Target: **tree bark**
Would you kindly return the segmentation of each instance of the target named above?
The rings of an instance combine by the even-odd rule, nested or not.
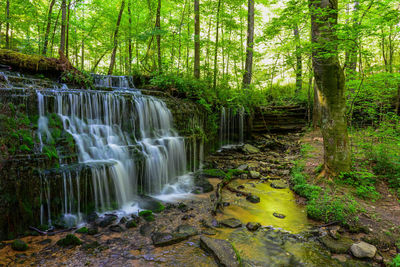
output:
[[[65,54],[65,50],[66,32],[66,0],[62,0],[61,10],[62,14],[61,32],[60,50],[63,54]]]
[[[6,5],[6,49],[10,49],[10,40],[9,36],[10,24],[9,19],[10,21],[10,0],[7,0]]]
[[[295,53],[296,59],[296,89],[295,91],[297,95],[302,89],[302,82],[303,84],[302,75],[302,60],[301,47],[299,30],[298,25],[295,25],[294,30],[294,34],[296,45],[296,49]]]
[[[335,28],[336,29],[338,18],[338,0],[309,0],[309,6],[311,14],[313,53],[312,51],[314,73],[319,92],[321,93],[320,100],[322,115],[321,128],[324,141],[324,162],[325,174],[329,176],[334,176],[342,172],[350,171],[351,161],[347,128],[345,90],[345,84],[344,73],[339,63],[338,48],[338,41]]]
[[[194,54],[195,52],[194,59],[194,76],[196,79],[200,79],[200,10],[199,1],[201,0],[194,0],[195,29],[194,48],[195,49]]]
[[[252,77],[253,58],[254,38],[254,0],[248,0],[248,23],[247,40],[246,57],[244,74],[243,79],[243,88],[248,88],[251,83]]]
[[[216,15],[217,19],[216,24],[216,39],[215,43],[214,60],[214,66],[213,83],[213,87],[214,91],[216,90],[217,80],[217,75],[218,69],[217,69],[218,51],[219,32],[219,19],[220,14],[221,2],[223,0],[218,0],[217,11]]]
[[[42,54],[43,55],[45,56],[47,53],[47,49],[49,36],[50,32],[51,24],[51,18],[52,12],[55,2],[55,0],[51,0],[51,2],[49,6],[49,10],[48,14],[46,30],[44,40],[44,42]]]
[[[67,58],[69,58],[69,35],[70,29],[69,31],[70,25],[70,14],[71,4],[71,0],[69,0],[68,3],[67,7],[67,11],[66,28],[66,45],[65,53]]]
[[[125,4],[125,0],[122,0],[119,15],[117,21],[116,28],[114,34],[114,45],[111,57],[110,64],[109,68],[108,75],[112,75],[113,73],[115,62],[117,49],[118,47],[118,33],[121,20]]]
[[[156,23],[155,27],[157,32],[156,38],[157,44],[157,53],[158,65],[158,69],[159,73],[162,73],[162,64],[161,45],[161,13],[161,0],[158,0],[158,3],[156,15]]]

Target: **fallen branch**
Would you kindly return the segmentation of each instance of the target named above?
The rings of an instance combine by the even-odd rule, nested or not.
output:
[[[27,227],[31,230],[35,231],[42,235],[55,235],[61,233],[68,232],[78,229],[75,227],[70,228],[57,231],[54,232],[42,231],[41,230],[31,226]]]

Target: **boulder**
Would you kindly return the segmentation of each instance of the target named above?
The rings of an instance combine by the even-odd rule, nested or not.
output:
[[[137,222],[133,219],[128,221],[127,221],[125,225],[125,227],[129,229],[130,228],[131,228],[137,227]]]
[[[261,226],[261,224],[260,223],[248,222],[246,226],[249,231],[254,231],[258,230]]]
[[[219,222],[219,224],[220,224],[227,227],[232,228],[238,228],[242,226],[242,225],[241,221],[235,218],[228,218],[230,219],[226,219]]]
[[[361,241],[352,245],[351,245],[350,249],[354,257],[355,256],[357,258],[374,258],[375,255],[377,251],[377,248],[374,246],[365,242]]]
[[[259,197],[255,195],[251,194],[247,196],[246,199],[248,201],[252,203],[259,203],[260,201],[260,197]]]
[[[260,151],[259,149],[249,144],[245,144],[242,149],[243,151],[244,152],[249,154],[253,154],[261,152]]]
[[[66,237],[61,239],[57,241],[57,245],[64,247],[70,246],[74,246],[81,245],[83,243],[79,238],[72,234],[68,234]]]
[[[214,257],[216,261],[220,266],[233,267],[239,267],[240,265],[238,257],[232,245],[228,241],[219,239],[215,239],[203,236],[200,236],[200,246]]]
[[[262,176],[261,175],[259,172],[255,171],[250,171],[250,178],[253,179],[258,179]]]

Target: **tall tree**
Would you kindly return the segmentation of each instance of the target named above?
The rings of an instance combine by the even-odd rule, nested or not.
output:
[[[45,56],[47,54],[47,50],[49,35],[50,34],[51,22],[52,11],[55,4],[55,0],[51,0],[49,7],[47,22],[46,30],[44,39],[44,43],[42,53]]]
[[[108,75],[112,75],[113,73],[115,62],[117,49],[118,47],[118,37],[119,27],[121,22],[122,16],[124,9],[125,4],[125,0],[122,0],[121,5],[120,11],[118,17],[116,26],[114,34],[114,44],[109,67]]]
[[[338,50],[338,39],[336,33],[336,29],[338,21],[338,0],[309,0],[309,6],[311,14],[312,40],[313,47],[312,56],[315,80],[320,94],[320,102],[322,114],[321,122],[321,126],[324,142],[324,167],[326,175],[337,175],[341,172],[349,171],[351,166],[351,162],[347,128],[344,72],[339,63]]]
[[[302,88],[303,79],[302,78],[302,55],[301,48],[300,37],[299,28],[297,24],[294,27],[294,34],[296,46],[295,54],[296,56],[296,93],[300,92]]]
[[[253,59],[254,37],[254,0],[248,0],[248,21],[247,40],[246,57],[244,74],[243,79],[243,88],[248,88],[251,83],[252,77]]]
[[[157,50],[157,54],[158,70],[160,74],[162,71],[162,64],[161,45],[161,0],[158,0],[158,2],[156,14],[156,23],[155,25],[156,31]]]
[[[199,0],[194,0],[194,5],[195,25],[195,31],[194,46],[195,50],[194,61],[194,75],[196,79],[200,79],[200,11]]]
[[[6,49],[10,49],[10,39],[9,35],[10,25],[10,0],[7,0],[6,5]]]
[[[216,38],[215,42],[214,61],[214,66],[213,85],[213,89],[216,90],[217,80],[217,76],[218,68],[217,70],[218,52],[219,33],[220,9],[221,9],[221,1],[223,0],[218,0],[216,18]]]
[[[66,0],[62,0],[61,10],[62,14],[61,32],[60,50],[63,54],[65,54],[65,50],[66,34],[66,17],[67,13],[66,6]]]
[[[129,60],[128,64],[129,74],[131,74],[132,70],[132,22],[131,5],[131,1],[133,0],[128,0],[128,8],[129,24],[128,41],[128,60]]]

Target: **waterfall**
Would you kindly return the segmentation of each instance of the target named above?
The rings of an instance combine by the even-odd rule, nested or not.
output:
[[[157,195],[166,192],[165,188],[169,188],[168,193],[182,192],[179,183],[186,187],[189,178],[186,174],[187,167],[184,137],[179,136],[173,129],[173,119],[170,111],[162,101],[152,97],[142,95],[138,90],[117,90],[112,92],[83,90],[37,90],[37,95],[39,106],[38,134],[41,147],[50,143],[51,137],[48,125],[48,115],[53,112],[57,114],[61,120],[65,131],[69,133],[74,139],[78,152],[79,163],[90,169],[90,178],[81,180],[79,171],[70,171],[62,173],[62,192],[55,192],[61,196],[61,209],[65,218],[73,214],[78,221],[81,219],[82,205],[82,199],[91,199],[95,211],[102,212],[113,209],[130,210],[141,194]],[[51,210],[51,197],[55,193],[50,193],[49,178],[42,177],[42,203],[46,204],[47,210],[42,206],[41,213],[41,222],[45,222],[43,213],[47,212],[50,224]]]
[[[244,106],[236,109],[221,107],[220,124],[220,141],[221,147],[243,144],[244,140],[244,125],[245,113]]]
[[[132,81],[130,81],[128,77],[124,76],[113,76],[109,75],[105,76],[101,75],[93,75],[94,80],[94,84],[96,87],[105,88],[105,87],[117,89],[121,88],[126,89],[133,87],[133,85]]]

